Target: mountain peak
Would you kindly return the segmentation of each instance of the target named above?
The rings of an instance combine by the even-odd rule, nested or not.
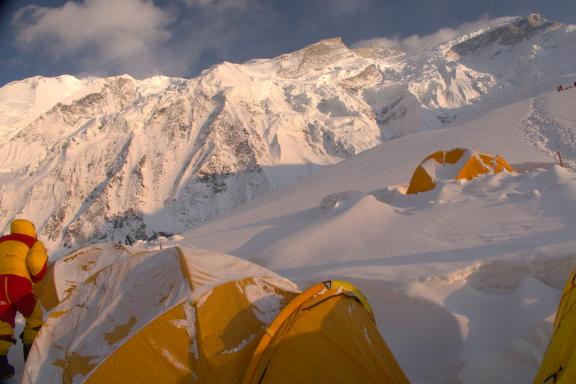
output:
[[[544,18],[538,13],[533,13],[531,14],[525,18],[521,19],[524,22],[528,23],[528,25],[535,27],[541,25],[546,22],[548,22],[548,20]]]
[[[308,47],[323,45],[321,46],[326,46],[334,48],[347,48],[347,47],[343,42],[341,38],[342,37],[335,37],[333,38],[329,38],[318,41],[318,42],[311,45]]]
[[[455,45],[450,50],[459,55],[469,55],[474,53],[489,45],[498,44],[505,46],[511,46],[516,45],[532,38],[540,33],[545,31],[552,27],[556,26],[559,24],[547,20],[537,13],[534,13],[526,17],[519,17],[510,22],[490,29],[469,39]]]
[[[288,78],[293,78],[301,76],[307,73],[311,70],[318,70],[330,65],[354,53],[345,45],[340,37],[321,40],[313,44],[309,45],[304,48],[286,55],[281,55],[279,59],[280,68],[278,73],[281,77]]]
[[[308,57],[313,56],[331,56],[343,52],[348,52],[349,48],[345,45],[340,37],[335,37],[321,40],[305,47],[295,53],[300,53]]]
[[[509,33],[512,31],[519,33],[526,33],[537,32],[548,27],[557,23],[550,21],[543,17],[538,13],[533,13],[528,16],[517,18],[507,25],[502,26],[500,30],[503,31],[509,31]]]
[[[565,78],[573,82],[573,57],[576,50],[576,27],[550,22],[535,14],[526,17],[500,19],[477,31],[423,51],[404,52],[376,39],[361,48],[349,49],[340,38],[324,39],[292,53],[242,64],[224,62],[205,71],[197,78],[187,80],[158,76],[142,80],[126,76],[80,79],[69,76],[51,79],[34,78],[0,87],[0,227],[6,226],[10,219],[25,211],[39,226],[50,247],[73,246],[100,239],[123,240],[128,233],[134,239],[151,239],[160,231],[177,233],[211,219],[254,198],[308,176],[319,167],[335,163],[387,141],[452,124],[457,118],[470,116],[530,90],[530,94]],[[460,60],[444,56],[450,48],[473,54]]]
[[[406,54],[406,52],[402,48],[393,46],[387,46],[383,45],[377,41],[373,41],[365,45],[358,46],[351,49],[358,55],[365,58],[372,59],[377,59],[386,60],[400,56]]]

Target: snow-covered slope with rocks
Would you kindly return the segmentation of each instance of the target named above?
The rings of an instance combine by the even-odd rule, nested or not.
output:
[[[352,281],[365,293],[373,308],[381,332],[412,383],[519,384],[532,382],[552,334],[552,325],[563,287],[571,270],[576,268],[576,142],[576,87],[563,92],[548,92],[486,112],[478,118],[440,130],[422,132],[387,142],[336,165],[319,170],[315,175],[243,206],[209,223],[182,234],[181,244],[212,249],[236,255],[267,267],[303,286],[334,278]],[[469,181],[443,180],[431,191],[410,195],[403,194],[416,167],[431,152],[457,147],[470,147],[492,154],[501,154],[516,171],[482,176]],[[566,169],[555,164],[554,154],[560,150]]]
[[[502,25],[490,26],[417,54],[375,47],[347,48],[340,39],[324,40],[303,49],[271,59],[254,60],[241,65],[223,62],[193,79],[158,77],[137,81],[129,76],[81,79],[70,76],[26,79],[0,87],[0,228],[5,228],[14,216],[24,216],[34,220],[52,250],[104,239],[123,240],[127,234],[139,239],[180,232],[267,193],[286,186],[317,171],[320,167],[334,164],[387,141],[472,119],[479,113],[510,102],[521,94],[529,96],[575,72],[570,58],[576,50],[576,27],[546,21],[535,15]]]

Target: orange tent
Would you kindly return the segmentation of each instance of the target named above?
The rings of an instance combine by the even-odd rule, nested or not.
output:
[[[494,156],[464,148],[456,148],[448,151],[437,151],[425,158],[417,167],[413,175],[408,188],[406,194],[413,194],[428,191],[434,189],[438,180],[455,179],[463,179],[470,180],[482,174],[496,174],[505,170],[509,172],[513,171],[512,167],[508,164],[504,158],[499,155]]]
[[[145,382],[214,384],[245,383],[407,383],[407,379],[379,333],[370,308],[364,296],[351,284],[335,281],[318,284],[302,293],[293,283],[260,266],[232,256],[209,251],[180,247],[140,252],[115,244],[98,244],[75,252],[54,263],[50,278],[41,295],[47,307],[53,307],[33,346],[24,371],[22,383],[56,382],[61,383],[141,383]]]

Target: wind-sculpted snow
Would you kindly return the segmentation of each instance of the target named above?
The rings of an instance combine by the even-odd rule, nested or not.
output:
[[[353,282],[366,294],[374,310],[379,329],[412,383],[481,383],[516,384],[532,382],[551,336],[553,319],[566,279],[576,264],[576,173],[573,168],[574,134],[576,123],[576,88],[560,92],[553,89],[534,98],[515,95],[517,102],[508,102],[491,111],[479,110],[463,122],[438,130],[418,132],[389,141],[335,165],[321,169],[315,175],[183,234],[182,244],[194,245],[234,254],[270,268],[302,285],[337,278]],[[507,158],[515,172],[482,175],[470,181],[441,178],[432,191],[408,195],[404,194],[416,166],[431,153],[457,147],[468,147]],[[567,168],[555,164],[553,152],[560,150]]]
[[[127,76],[82,79],[66,76],[51,79],[38,77],[8,84],[0,90],[0,228],[6,228],[12,217],[25,216],[33,220],[52,250],[100,240],[148,239],[180,232],[207,221],[260,196],[286,186],[326,166],[335,164],[385,142],[421,132],[449,126],[476,113],[503,104],[521,89],[537,89],[528,79],[547,84],[574,71],[571,60],[553,60],[560,48],[565,59],[574,54],[576,28],[534,17],[515,19],[504,25],[488,27],[418,53],[404,52],[397,48],[369,46],[350,49],[339,39],[324,40],[278,58],[254,60],[241,65],[226,62],[209,69],[193,80],[158,76],[140,81]],[[529,128],[536,117],[526,117],[526,136],[546,128],[562,135],[560,126]]]
[[[316,206],[279,216],[267,215],[267,207],[260,207],[214,223],[204,231],[227,241],[235,237],[243,246],[236,249],[251,259],[300,281],[306,282],[338,276],[355,282],[368,296],[376,312],[380,328],[391,348],[413,383],[444,383],[449,382],[480,383],[486,380],[496,383],[529,383],[537,369],[551,333],[551,319],[569,271],[576,266],[573,235],[576,173],[552,164],[527,171],[482,176],[471,181],[444,181],[433,191],[412,195],[404,195],[405,186],[391,186],[364,193],[360,190],[331,193],[321,199]],[[184,235],[187,242],[201,241],[201,228]],[[295,195],[306,196],[306,185],[300,185]],[[286,205],[289,199],[282,195],[280,203]],[[325,173],[324,186],[330,186]],[[245,224],[233,226],[238,219]]]

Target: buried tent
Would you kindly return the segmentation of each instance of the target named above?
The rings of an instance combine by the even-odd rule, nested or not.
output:
[[[439,180],[454,179],[463,179],[470,180],[480,175],[488,173],[493,174],[499,173],[505,170],[512,173],[512,168],[503,157],[498,155],[494,156],[464,148],[457,148],[447,151],[438,151],[433,153],[424,159],[417,167],[412,177],[408,188],[405,194],[413,194],[428,191],[434,189],[436,185],[435,181]]]
[[[56,262],[52,270],[54,277],[43,297],[60,302],[51,312],[32,349],[23,377],[23,383],[61,382],[66,383],[182,383],[269,383],[296,382],[365,383],[403,383],[407,380],[379,334],[366,301],[354,287],[344,283],[320,284],[300,294],[293,283],[260,266],[229,255],[177,247],[164,250],[134,253],[123,247],[109,244],[89,247]],[[117,253],[118,261],[112,262],[108,252]],[[69,287],[57,283],[65,280],[73,281]]]
[[[576,271],[573,271],[569,278],[563,291],[559,306],[556,315],[554,325],[554,333],[543,358],[538,372],[534,381],[535,384],[567,384],[576,382],[576,334],[575,330],[576,326]]]

